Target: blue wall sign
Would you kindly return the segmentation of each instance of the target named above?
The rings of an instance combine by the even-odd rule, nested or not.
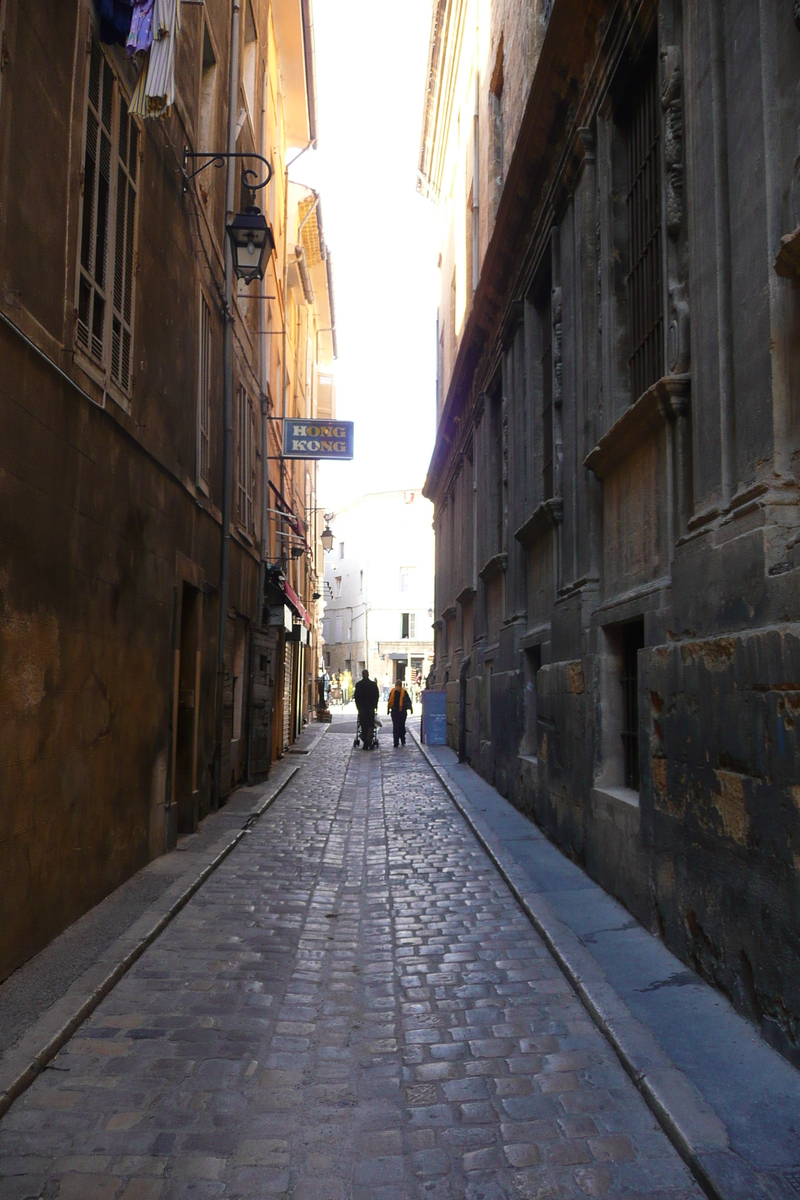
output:
[[[286,419],[283,423],[283,458],[319,460],[323,459],[342,460],[352,460],[354,453],[354,423],[336,420],[296,419]]]

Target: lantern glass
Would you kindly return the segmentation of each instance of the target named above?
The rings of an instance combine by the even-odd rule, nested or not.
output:
[[[243,280],[248,284],[255,279],[263,279],[266,259],[274,247],[274,240],[270,229],[260,209],[255,206],[250,206],[243,213],[238,213],[227,227],[232,249],[234,270],[238,278]]]

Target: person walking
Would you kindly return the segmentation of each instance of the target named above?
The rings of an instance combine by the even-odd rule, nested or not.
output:
[[[413,711],[410,697],[401,680],[397,680],[389,695],[387,712],[392,716],[394,744],[395,749],[400,743],[406,745],[406,723],[407,715]]]
[[[361,680],[355,685],[354,696],[361,728],[364,750],[372,749],[374,740],[375,720],[375,715],[380,696],[377,683],[369,678],[368,669],[363,669]]]

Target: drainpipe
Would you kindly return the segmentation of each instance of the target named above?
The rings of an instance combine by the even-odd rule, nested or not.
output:
[[[315,145],[315,140],[311,140],[306,146],[296,154],[292,160],[286,162],[284,173],[283,252],[282,274],[283,278],[282,300],[283,308],[282,350],[281,413],[282,422],[285,422],[287,415],[288,383],[287,350],[288,326],[288,203],[289,169],[304,153]],[[285,462],[281,453],[280,464],[280,482],[282,494],[286,495]],[[312,139],[316,138],[313,132]]]
[[[224,298],[225,314],[223,353],[223,468],[221,510],[222,529],[220,563],[217,687],[215,725],[214,785],[212,807],[218,808],[221,796],[221,771],[223,726],[223,705],[229,580],[233,428],[233,264],[230,241],[227,235],[224,239],[225,265]],[[240,59],[241,13],[241,0],[232,0],[227,152],[234,155],[236,149]],[[226,163],[226,224],[233,217],[235,204],[236,160],[229,157]]]

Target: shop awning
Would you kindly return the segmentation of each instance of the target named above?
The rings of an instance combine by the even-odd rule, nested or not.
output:
[[[301,619],[306,628],[310,629],[312,624],[311,619],[301,600],[293,590],[288,582],[284,582],[284,589],[287,600],[294,611]]]

